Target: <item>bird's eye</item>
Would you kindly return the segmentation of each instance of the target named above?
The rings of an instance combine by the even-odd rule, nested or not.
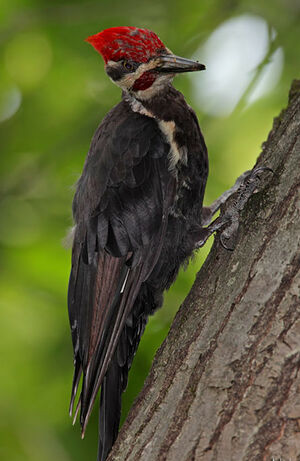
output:
[[[129,72],[134,70],[134,68],[133,64],[127,61],[123,61],[122,64],[124,68],[128,71],[129,71]]]

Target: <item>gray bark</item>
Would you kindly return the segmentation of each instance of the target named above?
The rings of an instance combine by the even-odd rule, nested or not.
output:
[[[259,192],[252,197],[242,213],[238,239],[234,251],[226,251],[221,247],[217,236],[210,254],[197,276],[194,286],[177,314],[168,336],[157,353],[149,376],[120,433],[109,460],[120,461],[225,461],[300,460],[300,372],[300,318],[299,297],[300,275],[300,135],[300,82],[294,82],[290,95],[289,105],[275,121],[257,164],[271,167],[275,173],[263,175]]]

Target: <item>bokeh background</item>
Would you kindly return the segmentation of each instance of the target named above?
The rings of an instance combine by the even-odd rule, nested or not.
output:
[[[272,125],[272,120],[287,103],[287,95],[292,79],[300,75],[299,53],[300,43],[299,0],[129,0],[68,1],[18,0],[0,0],[0,131],[0,300],[1,306],[0,339],[1,362],[0,371],[0,459],[4,461],[74,461],[95,458],[97,439],[97,410],[93,413],[85,439],[81,442],[78,425],[72,426],[67,412],[72,374],[72,354],[66,305],[66,295],[70,262],[70,250],[63,247],[62,242],[71,224],[71,205],[73,186],[79,175],[94,131],[104,115],[120,99],[120,90],[111,83],[105,75],[101,58],[83,39],[109,26],[130,25],[151,28],[178,55],[196,58],[207,65],[207,72],[175,78],[175,86],[185,94],[188,101],[197,112],[208,146],[210,158],[210,174],[206,198],[207,205],[233,183],[236,177],[246,169],[251,168]],[[188,291],[209,249],[202,250],[166,296],[164,308],[150,320],[131,371],[128,389],[124,397],[124,418],[145,379],[155,352],[166,334],[175,313]]]

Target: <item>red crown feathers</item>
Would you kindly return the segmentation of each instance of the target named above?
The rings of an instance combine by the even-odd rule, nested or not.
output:
[[[91,36],[86,39],[102,56],[106,64],[110,60],[117,61],[124,59],[129,59],[138,62],[147,62],[152,57],[158,54],[161,50],[165,50],[165,46],[156,34],[150,30],[133,27],[111,27],[113,28],[106,29],[96,34]]]

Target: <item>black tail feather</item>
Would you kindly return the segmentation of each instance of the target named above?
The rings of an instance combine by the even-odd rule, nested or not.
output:
[[[117,362],[117,358],[115,353],[108,369],[102,385],[101,393],[99,417],[99,433],[98,456],[97,461],[105,461],[117,437],[121,412],[121,400],[122,388],[121,381],[122,371]]]
[[[82,368],[79,360],[77,358],[75,361],[75,366],[73,380],[72,387],[70,404],[69,408],[69,412],[70,416],[72,416],[75,399],[77,392],[78,387],[82,372]]]
[[[99,423],[99,434],[98,457],[97,461],[105,461],[117,437],[120,419],[121,409],[121,397],[126,388],[127,384],[128,374],[142,334],[146,325],[148,315],[152,313],[158,306],[157,302],[162,303],[161,299],[157,300],[153,298],[153,293],[144,283],[141,288],[140,293],[135,302],[132,310],[128,316],[126,323],[120,336],[117,347],[115,351],[102,384],[100,404]]]

